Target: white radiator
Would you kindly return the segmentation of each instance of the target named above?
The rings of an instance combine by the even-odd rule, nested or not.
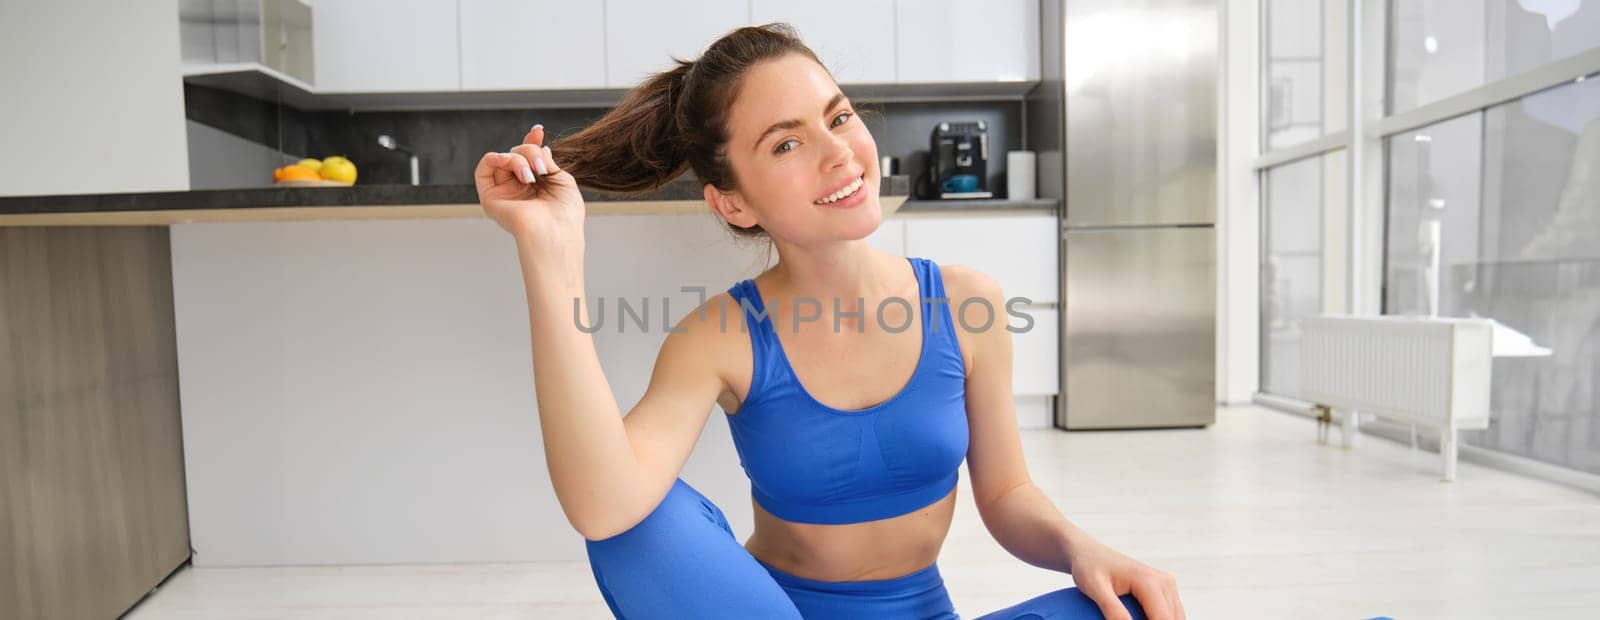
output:
[[[1489,422],[1493,324],[1490,320],[1386,316],[1321,316],[1302,319],[1301,398],[1342,413],[1346,447],[1355,428],[1359,412],[1440,430],[1443,476],[1445,480],[1455,480],[1458,429],[1484,429]]]

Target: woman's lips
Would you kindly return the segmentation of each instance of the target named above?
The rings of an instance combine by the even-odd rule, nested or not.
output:
[[[828,203],[813,203],[817,206],[832,209],[851,209],[859,206],[865,203],[871,196],[871,192],[863,177],[859,188],[851,194],[834,202]]]
[[[857,176],[842,184],[826,194],[821,198],[814,200],[814,204],[825,205],[834,203],[825,202],[828,198],[848,189],[853,185],[858,185],[852,192],[852,194],[834,201],[835,203],[851,197],[865,187],[865,180],[864,175],[857,175]]]

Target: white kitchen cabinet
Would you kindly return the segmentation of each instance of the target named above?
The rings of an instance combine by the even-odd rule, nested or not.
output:
[[[815,0],[803,3],[778,0],[751,0],[751,23],[786,22],[795,28],[802,39],[821,59],[839,84],[885,84],[895,82],[895,43],[891,34],[895,16],[895,0]]]
[[[1013,332],[1013,388],[1016,395],[1038,395],[1055,394],[1059,392],[1059,353],[1060,347],[1058,313],[1057,308],[1032,308],[1020,306],[1014,311],[1032,318],[1032,325],[1022,318],[1005,315],[1009,325],[1016,329],[1027,331]],[[981,317],[973,316],[968,322],[981,321]]]
[[[575,2],[548,0],[331,0],[313,3],[314,81],[310,84],[290,83],[313,102],[323,94],[432,93],[584,90],[634,87],[649,75],[674,67],[672,58],[695,59],[716,39],[745,24],[789,22],[842,84],[907,84],[1035,81],[1039,79],[1038,3],[1016,0],[981,3],[952,0],[817,0],[808,4],[768,0],[606,0]]]
[[[457,2],[441,0],[324,0],[314,4],[315,86],[318,92],[436,92],[461,90]]]
[[[883,220],[877,230],[867,237],[867,242],[876,249],[898,255],[906,255],[904,233],[904,221],[891,217]]]
[[[668,2],[656,0],[605,0],[605,54],[607,87],[630,88],[640,83],[650,74],[673,68],[672,57],[688,60],[696,59],[713,42],[728,32],[749,23],[750,11],[749,0],[687,0]]]
[[[1012,308],[995,307],[995,325],[1008,325],[1020,331],[1013,332],[1013,388],[1020,404],[1027,397],[1059,394],[1059,312],[1056,306],[1059,299],[1058,220],[1053,214],[930,214],[902,215],[906,255],[929,258],[942,265],[955,264],[967,266],[997,280],[1007,301],[1019,297],[1028,299]],[[969,305],[959,319],[958,329],[981,328],[989,316],[981,306]],[[1019,407],[1019,423],[1028,428],[1048,426],[1048,418],[1033,414],[1048,408],[1033,407],[1025,420]],[[958,305],[951,306],[952,312],[963,312]]]
[[[1039,80],[1039,7],[1035,0],[997,0],[990,2],[973,2],[969,0],[896,0],[897,81],[903,83],[1015,81]]]
[[[1015,400],[1015,410],[1019,429],[1047,429],[1052,428],[1056,395],[1016,395]]]
[[[572,2],[561,0],[460,0],[460,54],[461,90],[597,89],[605,87],[605,5],[600,2]]]
[[[1054,214],[1030,214],[1023,215],[968,215],[922,214],[904,217],[906,250],[909,255],[930,258],[941,264],[963,264],[996,279],[1007,298],[1026,297],[1035,305],[1055,304],[1059,299],[1058,221]]]

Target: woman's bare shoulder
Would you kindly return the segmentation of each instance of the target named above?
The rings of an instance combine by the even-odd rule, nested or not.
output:
[[[709,297],[697,307],[683,314],[671,329],[668,338],[676,337],[687,341],[690,349],[710,354],[726,348],[735,340],[730,335],[744,336],[740,302],[727,292],[720,292]]]
[[[723,382],[725,392],[742,391],[733,389],[742,378],[747,383],[753,364],[748,332],[740,301],[725,290],[709,297],[703,303],[682,316],[666,338],[681,341],[671,348],[678,351],[676,363],[692,363],[715,373]]]
[[[944,283],[946,296],[954,307],[969,299],[977,297],[992,301],[1002,296],[1001,287],[994,278],[970,266],[959,264],[940,264],[939,269]]]
[[[974,363],[974,352],[985,341],[1002,335],[1006,330],[994,328],[1006,324],[1006,310],[1000,285],[990,276],[967,265],[951,264],[939,266],[944,285],[948,311],[954,319],[956,337],[961,349],[965,367],[969,373]]]

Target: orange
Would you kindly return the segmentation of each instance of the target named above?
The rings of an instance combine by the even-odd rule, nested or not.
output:
[[[296,164],[282,167],[275,171],[274,176],[274,181],[295,180],[318,180],[322,177],[316,172],[305,166]]]

